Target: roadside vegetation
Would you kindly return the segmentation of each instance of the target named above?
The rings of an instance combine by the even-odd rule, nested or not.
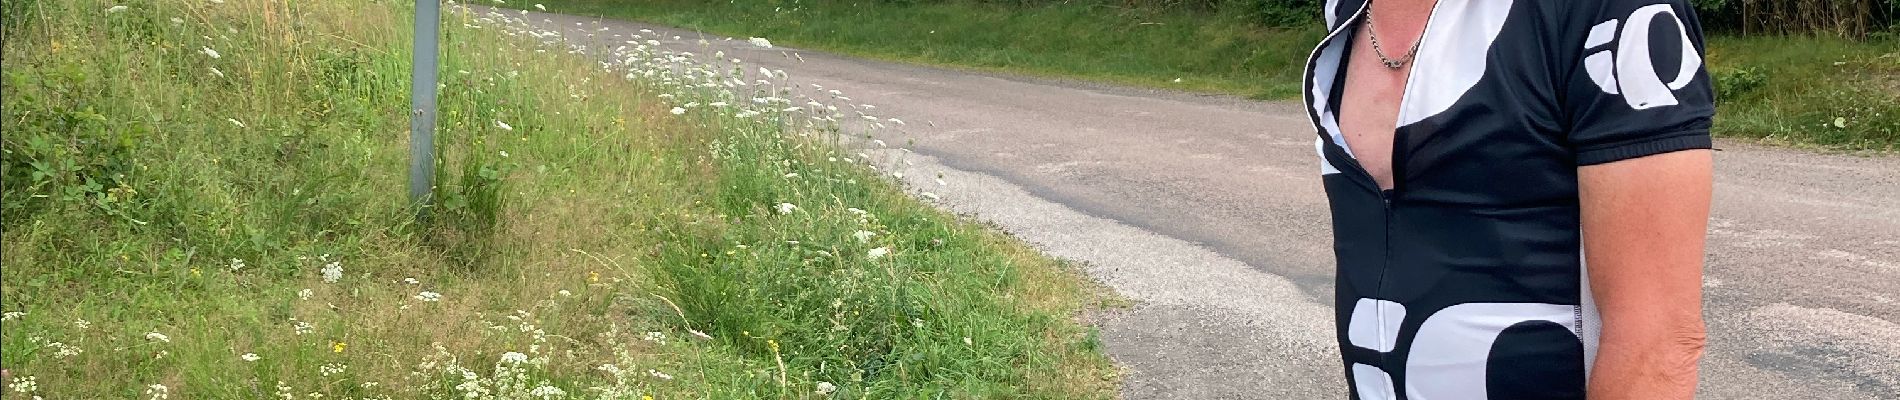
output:
[[[1312,46],[1325,34],[1316,20],[1319,0],[975,1],[840,1],[536,0],[572,13],[639,20],[733,36],[768,36],[791,45],[881,59],[981,70],[1270,99],[1297,99],[1301,68]],[[1900,29],[1896,29],[1892,0],[1795,1],[1695,0],[1710,33],[1708,63],[1722,100],[1715,130],[1716,135],[1835,150],[1894,151],[1900,144]]]
[[[575,27],[631,43],[612,51],[561,46],[562,33],[530,29],[514,14],[445,13],[435,205],[419,211],[406,201],[410,2],[365,0],[294,2],[258,0],[3,0],[4,191],[0,191],[0,356],[5,398],[656,399],[689,398],[1112,398],[1115,372],[1075,314],[1109,296],[1068,268],[1007,237],[921,204],[876,169],[900,151],[875,148],[846,151],[837,120],[864,118],[867,111],[830,99],[786,98],[787,76],[733,62],[707,66],[627,32]]]

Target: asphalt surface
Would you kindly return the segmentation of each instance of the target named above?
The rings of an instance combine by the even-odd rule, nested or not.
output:
[[[1334,349],[1331,316],[1331,240],[1311,128],[1296,102],[1267,102],[978,73],[865,60],[781,47],[766,49],[739,40],[640,23],[536,13],[527,17],[579,43],[617,43],[646,28],[669,49],[743,59],[745,66],[782,69],[814,97],[822,97],[808,83],[839,91],[854,103],[873,104],[876,117],[903,119],[876,134],[915,152],[866,148],[888,158],[917,193],[948,209],[988,221],[1054,256],[1084,262],[1088,274],[1139,304],[1099,320],[1107,352],[1125,369],[1123,395],[1130,399],[1345,399],[1345,385]],[[1900,399],[1900,158],[1835,155],[1718,141],[1716,188],[1705,287],[1710,344],[1702,365],[1701,399]]]

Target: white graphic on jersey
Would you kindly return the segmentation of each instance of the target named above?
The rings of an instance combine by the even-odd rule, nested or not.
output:
[[[1397,126],[1407,126],[1448,110],[1485,76],[1491,46],[1502,30],[1513,4],[1507,0],[1439,0],[1435,6],[1422,36],[1404,92],[1397,120]]]
[[[1359,396],[1360,400],[1397,400],[1396,392],[1390,376],[1382,370],[1369,365],[1353,363],[1351,369],[1355,389]]]
[[[1366,348],[1381,352],[1389,352],[1395,347],[1396,333],[1406,314],[1406,308],[1400,303],[1384,300],[1361,298],[1355,304],[1348,326],[1348,340],[1352,345]]]
[[[1578,335],[1577,306],[1540,303],[1465,303],[1444,308],[1427,316],[1412,339],[1404,368],[1407,376],[1403,386],[1409,400],[1487,399],[1486,369],[1492,346],[1506,329],[1521,322],[1544,321],[1561,325]],[[1362,298],[1356,302],[1347,326],[1349,343],[1353,346],[1388,353],[1396,344],[1385,340],[1388,331],[1395,335],[1406,311],[1403,304],[1384,300]],[[1392,399],[1396,397],[1388,370],[1362,364],[1353,364],[1352,369],[1355,390],[1361,399]]]
[[[1341,171],[1332,165],[1326,158],[1323,150],[1324,150],[1325,138],[1315,138],[1315,148],[1319,158],[1321,176],[1341,173]]]
[[[1639,110],[1679,104],[1673,92],[1687,86],[1702,66],[1702,60],[1687,35],[1687,27],[1669,4],[1654,4],[1637,9],[1623,22],[1620,35],[1614,34],[1620,21],[1612,19],[1599,24],[1592,28],[1585,45],[1586,51],[1603,46],[1616,36],[1617,44],[1614,49],[1602,49],[1585,57],[1584,66],[1591,79],[1607,94],[1621,94],[1632,108]],[[1650,56],[1651,21],[1665,14],[1676,26],[1681,46],[1680,67],[1671,81],[1666,83],[1662,81]]]

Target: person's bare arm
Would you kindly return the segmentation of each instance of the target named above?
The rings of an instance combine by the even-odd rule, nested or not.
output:
[[[1686,150],[1579,168],[1582,235],[1590,285],[1603,322],[1600,344],[1587,389],[1590,400],[1653,399],[1689,399],[1694,397],[1699,361],[1706,340],[1700,299],[1706,229],[1712,193],[1712,152],[1708,150]]]

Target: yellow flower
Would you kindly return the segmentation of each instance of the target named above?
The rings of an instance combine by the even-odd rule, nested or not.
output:
[[[333,353],[342,353],[345,349],[347,343],[341,342],[334,342],[332,346]]]
[[[768,339],[768,344],[771,350],[775,353],[779,352],[780,348],[778,343],[774,340]]]
[[[589,282],[598,282],[600,277],[599,273],[595,271],[590,271],[587,278]]]
[[[642,395],[642,400],[654,400],[654,398],[650,395]]]
[[[201,276],[201,271],[199,268],[193,267],[195,268],[190,268],[190,272],[194,277]]]

